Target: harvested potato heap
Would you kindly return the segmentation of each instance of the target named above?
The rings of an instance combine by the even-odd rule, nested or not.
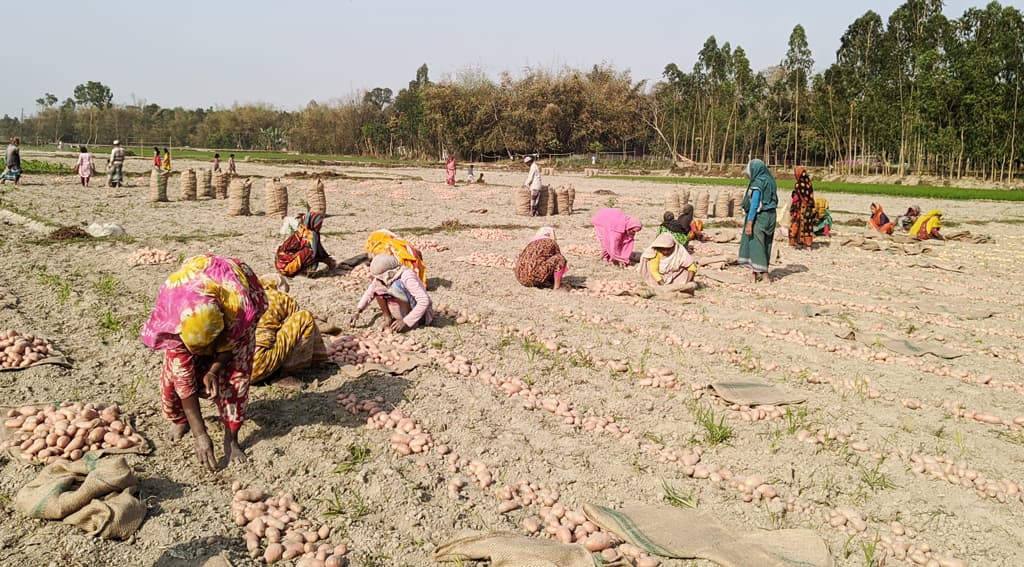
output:
[[[475,228],[469,231],[469,236],[474,239],[478,240],[493,241],[509,241],[514,239],[514,237],[510,232],[496,229]]]
[[[0,443],[0,448],[5,449],[18,446],[26,459],[49,464],[60,459],[79,460],[86,452],[102,449],[129,449],[143,443],[142,439],[122,417],[117,404],[105,406],[91,403],[65,402],[58,407],[47,405],[41,407],[25,406],[8,411],[4,426],[9,429],[21,431],[14,438]]]
[[[474,252],[467,256],[458,258],[458,260],[472,265],[503,269],[511,269],[515,268],[515,260],[498,254]]]
[[[422,348],[412,339],[398,335],[368,333],[364,336],[350,335],[343,336],[332,342],[327,348],[327,355],[331,361],[343,365],[347,364],[360,365],[367,363],[387,365],[409,360],[409,353],[418,351]]]
[[[131,266],[149,265],[154,265],[172,263],[176,262],[177,258],[164,250],[152,248],[141,248],[133,253],[129,258],[129,262]]]
[[[302,517],[304,507],[296,502],[293,495],[281,492],[276,496],[269,496],[256,489],[246,489],[239,481],[232,485],[234,496],[231,506],[234,524],[247,527],[243,538],[251,558],[255,559],[260,556],[260,548],[265,545],[262,556],[264,563],[271,564],[283,559],[288,560],[299,558],[296,567],[341,567],[348,550],[345,544],[332,545],[327,542],[331,529],[325,525],[315,526],[311,520]]]
[[[53,350],[51,345],[48,341],[30,334],[22,334],[17,331],[10,329],[0,332],[0,368],[25,368],[47,357]]]
[[[423,251],[427,250],[440,252],[441,251],[447,251],[449,247],[434,240],[416,236],[411,236],[405,239],[409,244],[418,250]]]

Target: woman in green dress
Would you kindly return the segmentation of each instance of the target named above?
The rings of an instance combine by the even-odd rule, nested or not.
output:
[[[776,182],[763,161],[758,158],[750,161],[744,173],[750,180],[742,201],[742,207],[746,213],[745,224],[741,238],[737,264],[749,266],[752,270],[754,282],[770,283],[769,268],[774,234],[776,229],[776,211],[778,200]]]

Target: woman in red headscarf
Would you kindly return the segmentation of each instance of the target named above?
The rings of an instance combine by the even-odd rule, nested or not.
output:
[[[789,240],[790,246],[797,247],[804,246],[811,248],[813,244],[814,228],[817,221],[813,188],[809,175],[803,166],[798,166],[795,170],[796,183],[791,196]]]

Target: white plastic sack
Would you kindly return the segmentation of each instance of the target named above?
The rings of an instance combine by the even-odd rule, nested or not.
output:
[[[279,233],[284,236],[289,236],[297,230],[299,226],[299,219],[295,217],[288,217],[284,219],[281,227]]]
[[[98,238],[103,237],[121,237],[126,235],[125,229],[120,225],[116,223],[105,223],[101,224],[97,223],[92,223],[87,227],[86,231],[90,236]]]

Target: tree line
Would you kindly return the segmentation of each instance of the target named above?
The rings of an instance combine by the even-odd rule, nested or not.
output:
[[[113,105],[110,89],[95,81],[80,85],[62,102],[49,92],[37,101],[38,111],[23,122],[7,116],[0,120],[0,130],[39,143],[60,140],[93,143],[120,140],[223,149],[293,150],[305,153],[355,154],[389,158],[435,159],[446,151],[473,160],[537,153],[621,152],[692,160],[707,167],[742,163],[755,156],[780,165],[798,163],[831,167],[838,173],[934,174],[951,177],[974,176],[1006,181],[1018,173],[1022,156],[1016,137],[1021,125],[1021,84],[1024,71],[1024,17],[1018,9],[994,2],[950,20],[942,12],[942,0],[907,0],[886,19],[870,10],[847,26],[833,63],[816,74],[804,27],[796,25],[790,35],[786,55],[777,65],[755,73],[743,48],[709,36],[690,70],[669,63],[656,83],[633,80],[629,72],[603,64],[588,69],[527,69],[517,77],[505,72],[495,79],[471,69],[443,81],[430,81],[428,65],[421,66],[407,86],[397,92],[381,87],[330,104],[312,101],[303,109],[290,112],[259,104],[220,109],[163,108],[155,104]]]

